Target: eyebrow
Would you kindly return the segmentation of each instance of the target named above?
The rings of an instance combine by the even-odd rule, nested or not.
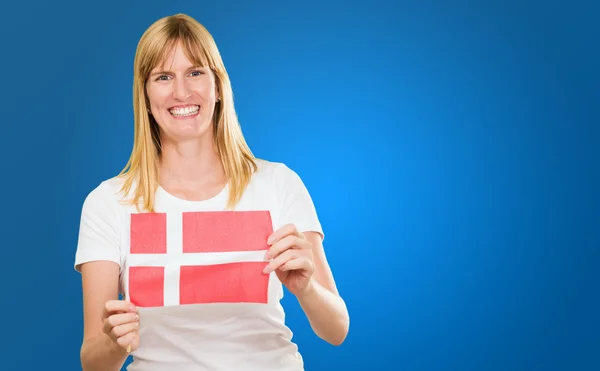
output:
[[[173,72],[166,70],[162,70],[160,71],[154,72],[149,75],[152,76],[161,75],[171,73]],[[186,69],[186,72],[197,69],[203,69],[206,67],[202,66],[193,66]]]

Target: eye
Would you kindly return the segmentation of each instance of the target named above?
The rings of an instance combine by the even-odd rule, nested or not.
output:
[[[169,76],[162,74],[164,75],[159,75],[156,80],[159,81],[166,81],[169,77]]]
[[[193,76],[199,76],[203,74],[203,71],[199,70],[194,70],[196,71],[192,71],[191,74]]]

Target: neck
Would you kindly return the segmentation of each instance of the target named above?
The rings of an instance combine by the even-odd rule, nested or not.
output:
[[[176,143],[170,142],[162,143],[162,151],[159,166],[159,181],[162,187],[168,189],[185,190],[196,189],[194,190],[216,187],[222,187],[226,182],[226,176],[216,146],[211,141],[206,143],[191,142],[180,142]]]

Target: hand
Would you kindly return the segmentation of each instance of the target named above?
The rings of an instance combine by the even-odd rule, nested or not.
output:
[[[271,260],[264,270],[264,273],[269,273],[275,271],[277,276],[283,285],[287,287],[290,292],[296,296],[300,296],[308,290],[312,282],[312,276],[314,272],[314,266],[312,245],[296,227],[292,224],[288,224],[275,231],[269,238],[267,242],[271,246],[265,256],[265,260]]]
[[[139,316],[136,307],[128,301],[120,300],[109,300],[105,305],[102,316],[103,322],[103,331],[117,344],[128,352],[136,350],[139,345]]]

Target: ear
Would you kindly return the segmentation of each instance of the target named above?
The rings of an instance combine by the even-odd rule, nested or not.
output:
[[[218,76],[215,71],[212,71],[213,79],[214,77],[214,82],[215,96],[216,102],[220,102],[221,101],[220,86],[220,80]]]

